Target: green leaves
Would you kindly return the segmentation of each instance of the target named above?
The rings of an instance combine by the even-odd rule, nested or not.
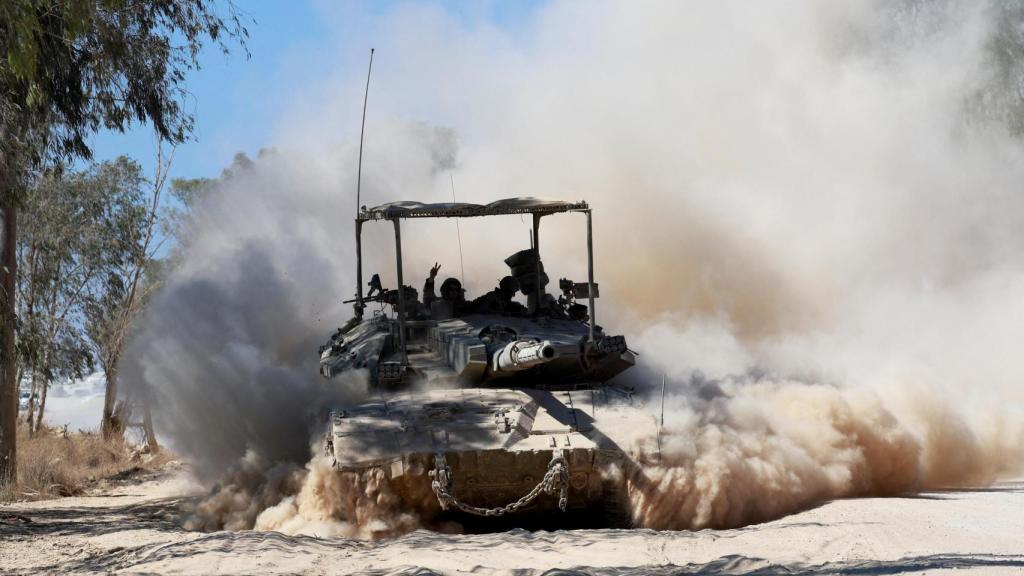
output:
[[[150,185],[138,163],[126,157],[91,165],[82,170],[63,174],[55,172],[44,175],[24,196],[22,234],[18,248],[19,269],[18,306],[22,325],[19,331],[20,355],[24,364],[34,366],[48,379],[79,376],[97,361],[103,364],[109,349],[137,264],[148,260],[144,245],[150,215],[148,192]]]
[[[185,72],[198,67],[198,55],[204,43],[213,42],[227,52],[228,42],[237,39],[243,48],[248,33],[230,2],[225,16],[216,10],[213,0],[147,0],[139,3],[122,0],[5,0],[0,3],[0,95],[0,109],[19,112],[0,116],[0,134],[18,134],[42,148],[31,155],[38,163],[47,158],[91,157],[87,136],[102,128],[123,131],[135,122],[150,122],[161,139],[173,142],[183,142],[193,130],[194,120],[183,105]]]
[[[36,75],[38,52],[38,47],[34,40],[35,36],[41,32],[39,21],[33,8],[33,2],[22,0],[12,0],[0,10],[0,18],[4,22],[3,30],[6,37],[5,46],[7,54],[7,62],[16,77],[23,81],[30,81]]]

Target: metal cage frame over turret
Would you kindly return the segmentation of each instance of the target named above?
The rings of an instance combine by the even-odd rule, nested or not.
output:
[[[369,208],[362,206],[355,221],[357,282],[356,306],[357,314],[361,318],[364,307],[362,254],[361,245],[362,224],[372,221],[388,220],[394,223],[399,309],[405,311],[401,231],[400,220],[410,218],[456,218],[531,214],[533,219],[533,247],[536,252],[537,272],[539,278],[541,265],[539,234],[540,218],[556,213],[579,212],[586,215],[588,283],[594,285],[592,218],[591,208],[585,201],[569,202],[528,197],[520,197],[499,200],[488,204],[454,203],[435,203],[431,204],[409,201],[393,202]],[[596,323],[595,290],[590,290],[588,295],[589,315],[589,339],[594,342],[594,327]],[[404,313],[398,313],[401,354],[403,366],[407,364],[405,322]],[[536,288],[538,302],[542,295],[541,283],[537,281]]]

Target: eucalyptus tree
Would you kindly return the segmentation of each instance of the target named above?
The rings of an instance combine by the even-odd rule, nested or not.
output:
[[[149,123],[162,141],[183,142],[193,130],[194,118],[185,108],[187,70],[198,68],[201,48],[210,41],[227,53],[229,41],[238,40],[243,46],[247,33],[233,5],[228,2],[225,13],[211,0],[3,0],[0,4],[0,215],[3,221],[0,248],[0,458],[0,482],[16,480],[17,361],[15,341],[17,214],[24,182],[48,159],[90,158],[89,136],[101,129],[123,130],[135,123]]]
[[[41,427],[49,384],[55,380],[80,377],[97,363],[107,373],[109,399],[117,396],[117,360],[133,316],[143,300],[145,290],[136,289],[147,279],[143,272],[150,265],[155,247],[154,234],[165,163],[156,172],[158,185],[146,178],[139,163],[123,156],[111,161],[92,164],[79,171],[49,174],[23,195],[22,212],[27,218],[19,242],[19,346],[31,389],[26,419],[33,430]],[[104,424],[108,423],[111,410],[106,410]]]
[[[159,227],[161,204],[170,161],[159,156],[152,179],[145,179],[138,163],[122,157],[115,163],[102,163],[96,173],[101,179],[99,186],[104,192],[104,204],[101,217],[92,223],[100,240],[97,245],[99,271],[86,286],[82,309],[86,333],[95,357],[105,376],[105,399],[100,427],[105,438],[123,432],[127,414],[117,409],[120,359],[133,325],[133,321],[159,283],[159,277],[154,272],[162,242]],[[152,441],[152,431],[147,429],[147,435]]]
[[[24,221],[17,246],[18,264],[17,308],[19,320],[18,343],[21,372],[30,383],[30,394],[26,420],[31,433],[42,421],[48,387],[53,380],[79,377],[92,368],[92,356],[83,328],[82,305],[86,288],[101,269],[99,234],[90,223],[99,220],[104,204],[101,181],[90,171],[65,175],[60,172],[47,173],[23,193],[21,205]]]

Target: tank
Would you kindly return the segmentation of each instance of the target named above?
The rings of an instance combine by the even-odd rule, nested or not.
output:
[[[637,357],[621,335],[608,334],[596,323],[595,302],[600,290],[593,277],[591,208],[586,204],[516,197],[484,205],[399,202],[362,210],[356,220],[358,294],[351,300],[356,314],[320,348],[320,371],[327,379],[344,378],[356,370],[368,375],[373,403],[334,407],[329,414],[324,449],[338,469],[353,471],[379,469],[391,481],[415,485],[436,497],[436,513],[467,523],[474,519],[504,517],[508,524],[526,526],[546,518],[591,525],[596,515],[603,526],[627,524],[621,472],[636,454],[617,437],[655,437],[657,425],[651,414],[632,405],[631,389],[613,384],[613,379],[634,365]],[[492,292],[467,300],[458,279],[446,279],[436,295],[432,269],[421,293],[402,282],[401,223],[406,218],[494,217],[513,214],[533,216],[532,244],[504,259],[509,271]],[[549,281],[540,254],[540,218],[559,213],[582,213],[586,218],[587,281],[559,280],[557,297],[548,292]],[[390,220],[395,230],[398,288],[385,289],[376,273],[362,292],[361,230],[365,223]]]

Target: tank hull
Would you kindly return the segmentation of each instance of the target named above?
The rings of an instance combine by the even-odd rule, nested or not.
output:
[[[439,506],[452,516],[515,516],[541,522],[553,512],[563,518],[600,516],[607,525],[622,525],[625,521],[620,471],[644,451],[657,433],[655,418],[643,410],[609,401],[606,389],[556,392],[521,388],[467,388],[395,394],[385,402],[339,408],[332,413],[325,448],[340,470],[383,469],[389,479],[406,483],[436,483],[438,470],[446,471],[445,491],[454,501],[439,496]],[[541,483],[555,466],[562,484],[540,492],[519,507],[515,505]],[[603,430],[629,431],[628,437],[615,438]]]

